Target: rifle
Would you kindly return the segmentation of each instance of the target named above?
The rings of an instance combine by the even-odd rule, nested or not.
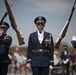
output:
[[[0,26],[1,25],[4,19],[7,15],[7,13],[6,11],[0,22]]]
[[[75,0],[74,4],[72,8],[70,16],[68,20],[64,26],[60,34],[59,33],[59,38],[58,36],[57,40],[55,44],[55,48],[57,48],[58,49],[62,39],[65,37],[67,30],[69,25],[74,12],[75,8],[76,0]]]
[[[12,28],[14,29],[17,35],[18,40],[19,44],[20,45],[25,44],[24,39],[22,35],[20,27],[17,26],[15,20],[14,16],[10,7],[7,1],[8,0],[4,0],[6,8],[8,13],[9,19],[11,23]]]
[[[6,11],[0,22],[0,26],[7,15],[8,13]],[[13,3],[11,6],[12,8]]]

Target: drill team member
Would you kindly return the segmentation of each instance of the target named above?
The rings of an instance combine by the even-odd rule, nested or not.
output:
[[[7,75],[8,69],[8,65],[10,64],[10,60],[8,56],[9,50],[9,48],[12,42],[12,38],[6,34],[7,29],[8,31],[9,25],[9,24],[5,22],[3,22],[0,26],[0,75]]]
[[[30,34],[28,43],[27,56],[27,62],[31,64],[31,68],[33,73],[33,75],[48,75],[49,73],[49,67],[52,68],[53,66],[54,61],[53,57],[54,47],[52,34],[48,32],[44,31],[45,23],[46,23],[46,19],[42,16],[37,16],[39,17],[35,18],[34,22],[37,28],[37,31]]]

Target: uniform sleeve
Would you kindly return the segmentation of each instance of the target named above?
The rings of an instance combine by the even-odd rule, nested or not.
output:
[[[63,58],[63,53],[62,51],[60,57],[62,61]]]
[[[27,61],[31,61],[31,57],[32,51],[32,38],[30,34],[28,42],[27,54]]]
[[[52,34],[50,38],[51,38],[50,41],[51,39],[50,46],[50,50],[49,48],[50,52],[50,65],[54,65],[54,44]]]

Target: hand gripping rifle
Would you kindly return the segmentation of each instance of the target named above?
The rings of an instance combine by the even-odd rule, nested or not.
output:
[[[7,12],[6,11],[2,18],[0,22],[0,26],[1,25],[3,21],[6,17],[7,16]],[[12,8],[13,3],[11,6]]]
[[[0,26],[1,25],[4,19],[7,15],[7,13],[6,11],[0,22]]]
[[[12,27],[15,31],[16,32],[19,44],[20,45],[25,44],[24,39],[21,32],[20,27],[17,26],[15,20],[14,16],[13,15],[12,11],[7,1],[8,0],[4,0],[5,4],[8,14],[11,24]]]
[[[58,49],[62,39],[65,37],[67,30],[69,25],[74,12],[75,8],[76,0],[75,0],[74,4],[72,8],[70,16],[68,20],[62,30],[61,33],[60,33],[58,38],[55,44],[55,48],[57,48]]]

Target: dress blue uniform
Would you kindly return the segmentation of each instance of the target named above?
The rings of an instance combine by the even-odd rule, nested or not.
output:
[[[49,61],[53,61],[53,39],[52,39],[52,35],[50,33],[44,32],[44,38],[42,44],[40,44],[38,39],[38,35],[37,32],[34,32],[34,33],[30,34],[30,37],[29,38],[28,50],[27,51],[29,52],[27,54],[29,55],[27,57],[28,59],[31,59],[31,66],[35,67],[36,66],[36,67],[39,67],[40,66],[40,67],[46,67],[50,65],[53,65],[53,63]],[[51,38],[51,41],[50,44],[47,47],[45,46],[45,39],[47,39],[47,38],[49,39],[49,38]],[[39,49],[43,49],[44,51],[41,52],[37,52],[37,50],[39,50]],[[51,36],[51,37],[50,36]],[[45,51],[46,50],[46,51]]]
[[[63,73],[62,74],[64,75],[65,72],[64,73],[64,69],[67,69],[66,70],[66,74],[65,75],[70,75],[69,66],[70,68],[70,62],[69,62],[71,58],[71,57],[68,52],[67,47],[68,46],[64,45],[64,49],[61,53],[61,56],[59,57],[61,57],[63,69]],[[67,68],[65,68],[65,67],[66,67]]]
[[[31,63],[32,71],[34,72],[33,75],[48,75],[49,70],[49,66],[52,65],[53,67],[53,60],[54,62],[53,55],[54,47],[52,34],[45,31],[44,30],[44,34],[42,35],[44,35],[42,43],[39,42],[38,36],[38,32],[37,31],[32,33],[31,33],[29,37],[28,45],[27,54],[27,60],[31,60],[30,63]],[[50,43],[46,45],[45,40],[48,39],[50,40]],[[43,20],[43,19],[41,16],[42,20]],[[35,19],[36,20],[39,18]],[[38,69],[40,70],[37,70]],[[38,72],[39,71],[41,72]],[[43,72],[45,73],[42,73]]]
[[[8,67],[8,66],[10,63],[9,57],[8,56],[9,48],[12,42],[12,38],[5,33],[0,37],[0,75],[7,75]],[[8,29],[9,28],[8,24],[5,22],[4,21],[0,27],[1,28],[3,24],[3,28],[5,25]]]

